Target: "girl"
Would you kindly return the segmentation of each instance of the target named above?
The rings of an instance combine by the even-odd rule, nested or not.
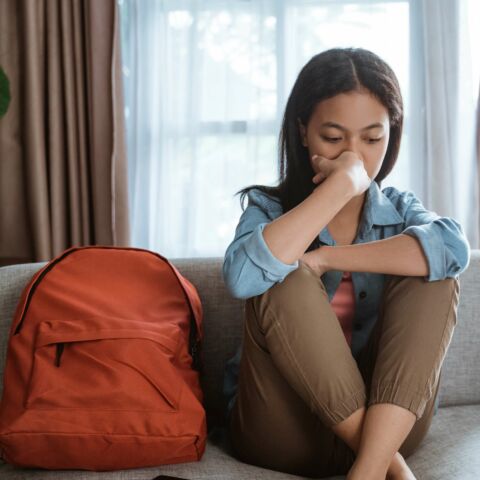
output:
[[[459,294],[458,275],[468,267],[471,250],[459,222],[427,210],[411,191],[400,191],[393,187],[379,188],[395,164],[399,152],[403,121],[402,97],[396,75],[382,59],[366,49],[335,48],[314,56],[300,71],[287,102],[280,137],[280,180],[277,187],[254,185],[239,191],[249,199],[224,258],[223,273],[226,286],[234,297],[245,299],[244,338],[234,357],[227,364],[223,389],[228,398],[228,432],[234,454],[242,461],[279,471],[318,478],[347,473],[347,479],[415,479],[405,460],[418,446],[426,434],[436,409],[442,364],[455,327]]]

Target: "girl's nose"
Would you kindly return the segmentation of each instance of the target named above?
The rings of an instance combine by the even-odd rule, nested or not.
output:
[[[350,138],[346,140],[345,150],[343,151],[350,151],[354,153],[364,162],[364,158],[360,147],[360,142],[354,138]]]

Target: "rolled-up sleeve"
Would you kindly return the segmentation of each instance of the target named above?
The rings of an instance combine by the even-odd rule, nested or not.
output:
[[[268,222],[264,222],[257,225],[251,234],[245,242],[243,246],[246,254],[249,258],[260,270],[263,274],[265,280],[276,282],[282,281],[285,277],[287,275],[298,267],[298,260],[292,264],[286,264],[281,261],[272,254],[263,237],[263,230]]]
[[[446,278],[456,277],[466,269],[470,260],[470,247],[462,227],[455,219],[448,217],[442,217],[435,213],[426,209],[418,198],[411,192],[407,192],[403,200],[407,204],[404,216],[406,227],[401,233],[417,238],[429,264],[429,274],[424,278],[429,281],[442,280]]]
[[[291,264],[287,264],[281,261],[273,255],[263,237],[263,229],[271,220],[265,211],[255,204],[249,204],[241,216],[236,230],[234,239],[227,249],[225,254],[223,266],[223,276],[225,284],[231,295],[236,298],[246,299],[263,293],[276,283],[283,281],[288,274],[298,268],[299,264],[298,260]]]

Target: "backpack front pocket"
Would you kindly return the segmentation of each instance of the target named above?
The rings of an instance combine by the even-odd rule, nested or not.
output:
[[[52,320],[39,323],[35,340],[34,354],[25,407],[32,409],[56,409],[61,408],[107,410],[159,410],[172,412],[177,410],[182,387],[182,381],[176,362],[180,330],[174,330],[171,324],[156,325],[149,322],[104,318],[92,318],[80,321]]]

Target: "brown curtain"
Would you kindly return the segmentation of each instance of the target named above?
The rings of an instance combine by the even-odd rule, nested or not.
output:
[[[115,0],[0,0],[0,63],[10,80],[12,99],[8,112],[0,121],[0,265],[49,260],[70,246],[91,245],[129,246],[126,149],[124,131],[118,11]]]

